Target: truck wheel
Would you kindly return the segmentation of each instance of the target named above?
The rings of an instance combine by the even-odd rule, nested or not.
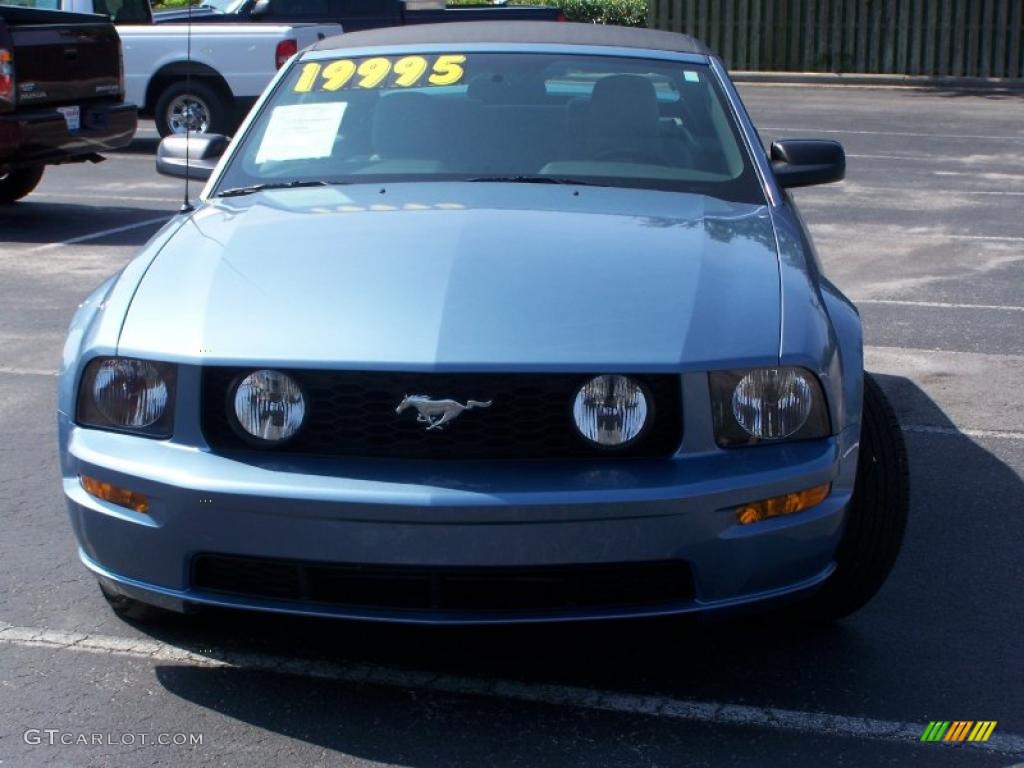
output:
[[[161,137],[173,134],[185,134],[187,130],[194,133],[215,133],[224,134],[229,133],[232,109],[230,97],[226,97],[207,84],[199,80],[188,82],[181,80],[172,83],[161,93],[155,105],[154,116],[156,127]]]
[[[140,623],[154,623],[169,618],[171,612],[116,593],[110,590],[100,582],[100,590],[110,607],[119,618]]]
[[[843,536],[836,552],[836,569],[818,592],[800,606],[800,614],[817,621],[830,621],[844,617],[863,607],[879,590],[893,567],[903,539],[909,508],[909,473],[906,447],[896,414],[878,384],[869,374],[865,374],[862,424],[858,469]]]
[[[44,166],[33,167],[10,170],[5,172],[0,172],[0,204],[11,203],[31,193],[39,183],[44,171]]]

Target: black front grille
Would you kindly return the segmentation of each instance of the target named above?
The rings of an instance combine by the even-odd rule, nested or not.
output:
[[[201,553],[193,559],[192,584],[197,589],[254,598],[294,601],[360,609],[381,609],[419,611],[473,611],[497,613],[571,610],[575,608],[640,607],[693,600],[693,577],[687,564],[679,561],[575,566],[446,568],[346,565]]]
[[[676,375],[636,375],[649,394],[650,414],[647,429],[623,451],[605,451],[586,442],[575,429],[571,408],[577,389],[592,376],[585,374],[455,374],[289,370],[307,395],[306,421],[297,436],[274,451],[303,454],[401,458],[448,459],[576,458],[610,456],[669,456],[677,450],[682,438],[681,382]],[[236,383],[253,369],[219,368],[204,369],[202,426],[207,442],[217,451],[235,451],[250,448],[234,421],[231,400]],[[396,415],[395,409],[405,395],[424,394],[436,399],[491,401],[491,407],[469,410],[442,429],[428,430],[417,421],[414,407]]]

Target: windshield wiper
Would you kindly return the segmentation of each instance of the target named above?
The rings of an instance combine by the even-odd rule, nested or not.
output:
[[[559,176],[537,174],[539,175],[501,175],[472,177],[463,180],[470,182],[517,183],[539,183],[582,186],[602,186],[594,182]]]
[[[247,195],[271,189],[280,189],[325,186],[348,183],[346,182],[334,182],[323,180],[295,180],[286,182],[270,182],[246,186],[230,188],[218,192],[215,197],[230,197]]]

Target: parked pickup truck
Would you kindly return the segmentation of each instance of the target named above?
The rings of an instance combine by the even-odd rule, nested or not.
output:
[[[126,100],[139,106],[140,115],[152,116],[161,136],[189,131],[230,134],[280,67],[297,51],[326,37],[340,34],[342,30],[338,24],[270,24],[262,25],[221,23],[194,25],[189,46],[188,23],[154,25],[148,0],[17,0],[43,5],[48,3],[63,10],[108,15],[115,23],[123,44],[126,93]]]
[[[192,9],[193,21],[201,22],[254,21],[275,23],[316,22],[338,22],[348,32],[366,29],[414,24],[467,21],[503,21],[507,20],[530,21],[565,21],[565,14],[558,7],[492,5],[446,8],[443,0],[336,0],[201,0],[202,4]],[[180,21],[187,16],[187,8],[156,12],[155,19],[158,24]]]
[[[108,18],[0,5],[0,203],[10,203],[30,193],[40,181],[45,165],[74,162],[103,160],[98,153],[128,145],[136,131],[136,107],[125,103],[118,34]]]

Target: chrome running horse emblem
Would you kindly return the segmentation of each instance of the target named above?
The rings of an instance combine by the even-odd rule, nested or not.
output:
[[[427,424],[426,430],[442,429],[445,425],[461,415],[464,411],[476,408],[487,408],[492,405],[492,401],[485,401],[467,400],[465,406],[452,399],[434,400],[424,395],[405,395],[396,409],[396,414],[400,414],[409,407],[414,407],[418,413],[416,421]]]

